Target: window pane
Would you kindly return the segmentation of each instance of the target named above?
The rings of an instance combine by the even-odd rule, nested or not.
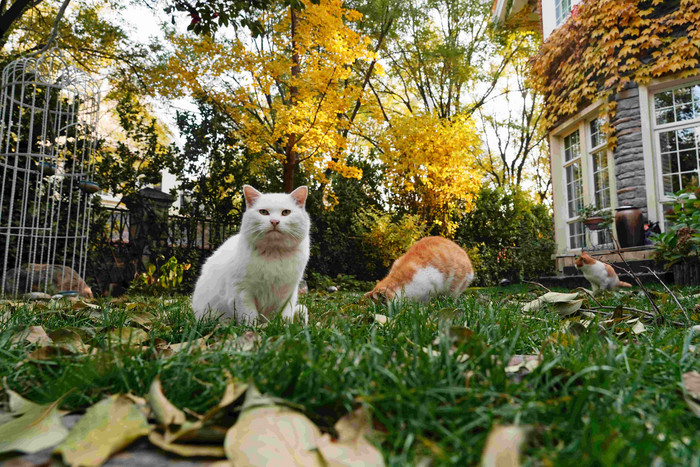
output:
[[[681,185],[680,189],[684,188],[688,186],[698,186],[698,179],[697,172],[689,172],[687,173],[681,173]]]
[[[580,157],[580,140],[578,130],[569,135],[564,138],[564,158],[565,162],[567,162],[579,157]]]
[[[689,104],[683,104],[675,108],[675,115],[676,121],[689,120],[694,119],[694,113],[692,104],[688,103]]]
[[[697,161],[696,150],[690,150],[688,151],[684,151],[680,152],[679,156],[680,162],[680,170],[684,172],[690,171],[697,170]]]
[[[662,153],[665,152],[673,151],[677,150],[675,132],[665,132],[660,132],[660,149]]]
[[[583,207],[582,185],[580,165],[580,161],[575,163],[567,167],[565,173],[566,173],[567,193],[568,198],[567,200],[569,219],[578,216],[578,210]]]
[[[584,241],[584,235],[583,224],[580,222],[576,222],[569,225],[569,244],[571,249],[575,249],[582,248]]]
[[[657,112],[657,124],[671,123],[675,121],[673,108],[669,108],[667,109],[663,109]]]
[[[664,194],[671,194],[675,192],[674,187],[674,179],[678,177],[677,176],[671,175],[667,176],[663,176],[663,186]]]
[[[655,106],[657,110],[666,107],[671,107],[673,104],[673,93],[670,89],[669,91],[665,91],[655,94],[654,99]]]
[[[691,93],[691,87],[686,87],[684,88],[677,89],[673,91],[674,102],[674,106],[682,103],[690,103],[692,98]]]

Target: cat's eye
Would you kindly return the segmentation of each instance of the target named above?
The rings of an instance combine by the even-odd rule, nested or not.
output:
[[[282,216],[286,216],[290,214],[292,212],[288,209],[286,209],[281,212]]]
[[[265,209],[260,209],[259,212],[262,215],[269,215],[269,211]]]

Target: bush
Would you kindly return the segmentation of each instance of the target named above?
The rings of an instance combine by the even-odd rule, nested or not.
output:
[[[694,187],[689,187],[670,196],[673,201],[672,205],[666,212],[665,217],[669,224],[666,232],[652,235],[651,239],[656,248],[655,259],[659,262],[664,263],[666,268],[681,262],[697,261],[700,247],[700,199],[700,188]]]
[[[461,219],[454,239],[469,252],[476,270],[475,285],[494,285],[504,278],[514,282],[525,280],[534,280],[539,276],[551,274],[555,271],[552,256],[556,250],[553,235],[553,218],[546,207],[531,200],[527,194],[516,188],[500,188],[482,187],[475,201],[474,209]]]

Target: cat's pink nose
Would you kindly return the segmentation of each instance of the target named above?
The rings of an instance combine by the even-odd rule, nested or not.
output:
[[[274,226],[277,227],[275,226],[279,225],[280,221],[275,219],[270,219],[270,223]]]

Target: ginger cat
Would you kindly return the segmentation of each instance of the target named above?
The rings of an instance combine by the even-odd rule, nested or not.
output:
[[[456,297],[460,295],[474,279],[474,271],[470,260],[466,252],[458,245],[452,241],[441,237],[427,237],[420,240],[410,247],[408,251],[394,262],[387,277],[378,282],[373,290],[364,295],[376,301],[381,295],[388,300],[400,298],[421,302],[427,302],[432,295],[449,295]]]
[[[7,270],[5,282],[5,292],[10,294],[14,293],[16,288],[18,293],[23,293],[43,290],[44,286],[48,283],[48,291],[54,293],[62,291],[76,291],[81,296],[88,298],[93,298],[93,293],[91,289],[77,272],[71,268],[67,266],[34,263],[30,263],[21,268]]]
[[[239,233],[231,237],[218,248],[204,264],[193,293],[192,304],[195,315],[200,318],[211,313],[235,319],[239,323],[250,323],[271,318],[278,313],[290,321],[298,314],[306,324],[308,319],[306,308],[297,304],[298,287],[310,254],[309,232],[310,220],[305,208],[308,191],[306,186],[299,187],[290,194],[280,193],[264,194],[245,184],[243,191],[246,206]]]
[[[597,260],[593,258],[585,252],[582,252],[580,256],[576,258],[575,262],[576,268],[581,270],[585,278],[591,283],[592,291],[595,292],[600,289],[605,290],[613,290],[619,287],[632,287],[632,285],[626,282],[620,281],[617,274],[610,265]]]

